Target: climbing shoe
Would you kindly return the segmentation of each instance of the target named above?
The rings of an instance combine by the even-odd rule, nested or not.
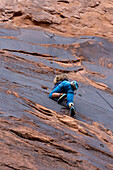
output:
[[[76,114],[76,110],[73,105],[70,107],[70,114],[72,117]]]
[[[57,99],[58,104],[61,104],[66,97],[67,96],[64,92],[64,94],[60,96],[58,100]]]

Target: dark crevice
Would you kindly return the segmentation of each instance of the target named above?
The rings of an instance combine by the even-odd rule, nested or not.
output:
[[[44,27],[49,27],[52,23],[49,21],[32,21],[34,25]]]
[[[53,23],[49,20],[41,21],[39,21],[32,19],[33,18],[29,15],[27,15],[23,18],[26,19],[27,19],[33,22],[34,25],[39,26],[43,26],[41,25],[48,27],[46,26],[51,26],[49,25]]]
[[[13,14],[13,18],[14,17],[22,16],[24,14],[20,11],[16,12]]]
[[[87,144],[85,148],[88,150],[97,151],[95,152],[100,152],[100,153],[110,157],[113,158],[113,155],[109,154],[110,153],[104,152],[104,151],[97,148],[95,148]]]
[[[63,0],[58,0],[58,2],[68,3],[69,5],[69,1]]]
[[[73,164],[72,164],[67,160],[66,160],[61,156],[51,155],[48,153],[43,155],[50,157],[59,161],[67,164],[74,167],[74,169],[76,165],[77,167],[77,163],[75,161],[73,166]]]
[[[62,63],[66,63],[67,64],[71,63],[70,60],[54,60],[54,61]],[[76,59],[78,60],[72,60],[71,59],[72,63],[77,63],[81,62],[81,59]]]
[[[15,168],[10,165],[5,165],[7,164],[3,165],[4,167],[11,168],[13,170],[20,170],[16,168]]]
[[[30,100],[28,101],[27,102],[25,98],[21,98],[23,99],[25,103],[34,108],[40,112],[49,116],[53,116],[54,115],[50,112],[52,111],[46,110],[48,109],[40,108],[36,107],[35,103]]]
[[[21,50],[14,50],[6,49],[2,49],[5,51],[16,52],[20,53],[33,55],[36,56],[49,57],[53,57],[51,56],[46,54],[42,54],[35,52],[28,52]]]
[[[65,152],[72,153],[76,155],[78,155],[78,152],[75,151],[70,149],[71,148],[67,148],[63,146],[55,144],[56,143],[51,143],[54,147]]]
[[[61,19],[62,18],[66,18],[64,15],[60,14]]]
[[[18,132],[14,130],[9,130],[14,133],[18,136],[22,138],[34,141],[45,142],[43,143],[48,143],[48,141],[40,138],[40,137],[37,136],[37,137],[30,136],[30,135],[26,133],[24,134],[23,134],[20,132]]]
[[[94,8],[100,5],[100,1],[99,3],[92,5],[91,4],[91,8]]]
[[[28,15],[24,16],[24,20],[28,20],[32,22],[33,25],[38,26],[45,27],[49,27],[52,23],[50,20],[40,21],[33,20],[31,16],[30,15],[29,13]]]
[[[76,73],[85,69],[81,68],[80,68],[78,69],[73,71]]]

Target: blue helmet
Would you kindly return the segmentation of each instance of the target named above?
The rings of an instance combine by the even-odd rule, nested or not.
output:
[[[72,85],[75,90],[79,89],[78,88],[78,83],[76,81],[72,81],[70,84]]]

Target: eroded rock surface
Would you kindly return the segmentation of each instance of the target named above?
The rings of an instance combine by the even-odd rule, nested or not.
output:
[[[113,169],[113,126],[112,122],[113,118],[113,111],[110,107],[95,91],[95,88],[112,106],[113,96],[113,72],[112,68],[113,58],[113,44],[102,38],[88,36],[81,37],[78,39],[74,38],[66,38],[56,35],[52,39],[47,36],[52,34],[39,30],[21,29],[12,25],[1,24],[0,33],[0,75],[1,79],[0,84],[0,152],[0,169],[4,170],[17,169],[23,170],[52,169],[109,169],[109,170]],[[63,102],[62,105],[58,105],[56,101],[51,100],[47,97],[53,86],[53,81],[55,74],[55,70],[57,74],[65,72],[69,76],[70,80],[73,79],[78,81],[80,86],[75,97],[74,102],[77,109],[77,118],[70,118],[69,111],[66,107],[66,101]],[[91,86],[87,85],[87,81],[90,82]],[[72,61],[74,65],[70,62]]]
[[[71,170],[76,169],[95,169],[97,170],[102,169],[113,170],[113,78],[113,0],[94,0],[88,1],[76,0],[0,0],[0,170],[38,170],[56,170],[67,169]],[[76,118],[71,118],[65,101],[59,106],[56,101],[48,99],[48,96],[53,87],[53,81],[55,74],[66,73],[70,80],[76,80],[79,84],[79,88],[76,93],[74,100],[77,112]],[[110,41],[107,40],[99,37],[107,37]]]
[[[71,1],[65,0],[41,0],[43,1],[37,0],[1,0],[0,7],[1,11],[0,16],[0,21],[3,22],[8,22],[18,26],[31,26],[33,27],[38,26],[42,28],[45,28],[54,32],[62,33],[69,36],[76,35],[92,35],[108,37],[111,41],[113,38],[113,1],[111,0],[90,0],[92,1],[84,0],[85,1],[79,0],[69,0]]]

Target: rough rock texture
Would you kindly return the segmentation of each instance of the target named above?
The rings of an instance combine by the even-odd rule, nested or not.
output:
[[[105,40],[95,37],[81,37],[80,39],[70,38],[63,38],[59,36],[55,36],[52,40],[53,45],[51,49],[50,42],[50,37],[42,31],[24,29],[2,24],[0,30],[1,37],[0,38],[0,75],[1,79],[0,86],[0,109],[0,169],[5,170],[16,169],[20,170],[55,169],[106,169],[110,170],[113,169],[113,126],[112,122],[113,118],[113,111],[107,103],[95,93],[94,87],[96,87],[99,93],[112,105],[113,97],[113,82],[112,71],[113,45]],[[70,78],[78,81],[80,86],[75,97],[74,102],[77,109],[77,118],[70,118],[69,111],[66,107],[66,101],[63,102],[62,105],[58,105],[56,101],[51,100],[47,97],[53,86],[54,73],[55,69],[57,74],[65,72]],[[80,74],[82,74],[87,81],[85,81]],[[92,86],[87,85],[88,80]],[[75,66],[72,65],[71,60]]]
[[[0,170],[60,170],[83,170],[100,170],[106,169],[113,170],[113,79],[113,43],[103,38],[95,37],[95,36],[108,37],[112,42],[113,32],[113,1],[101,1],[63,0],[34,1],[26,0],[0,0],[0,18],[1,22],[0,27]],[[70,80],[77,80],[79,84],[79,88],[76,93],[74,100],[77,112],[77,117],[71,118],[66,104],[66,100],[60,105],[55,101],[48,98],[48,95],[52,89],[55,74],[64,73],[68,75]],[[54,37],[50,38],[49,36],[54,36],[50,32],[56,33]],[[63,37],[57,33],[63,33]]]
[[[79,0],[41,0],[0,0],[0,21],[3,22],[7,22],[7,21],[14,24],[18,26],[26,26],[28,25],[33,26],[37,26],[48,29],[50,32],[50,30],[54,32],[59,32],[69,36],[70,35],[91,35],[102,36],[110,38],[112,41],[113,37],[113,1],[111,0],[83,0],[85,1]]]

